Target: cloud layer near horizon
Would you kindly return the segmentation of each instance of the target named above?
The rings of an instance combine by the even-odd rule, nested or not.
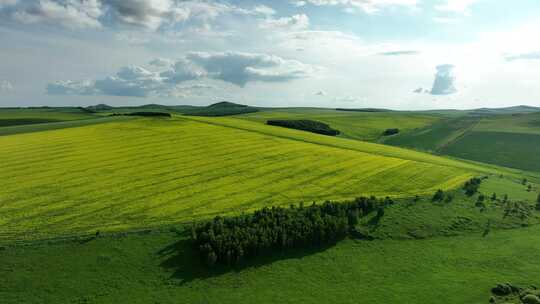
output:
[[[236,52],[211,53],[205,52],[193,52],[176,61],[161,58],[150,61],[150,67],[134,66],[124,67],[113,76],[98,80],[75,81],[71,80],[58,81],[48,85],[47,92],[51,95],[99,95],[145,97],[150,96],[172,96],[181,93],[182,87],[177,86],[185,82],[204,79],[220,80],[241,87],[251,82],[287,82],[296,79],[308,77],[314,68],[295,60],[289,60],[273,55]]]

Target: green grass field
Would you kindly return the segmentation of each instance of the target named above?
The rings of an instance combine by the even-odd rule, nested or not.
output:
[[[14,125],[18,120],[22,124],[44,123],[51,122],[55,122],[86,119],[96,116],[91,113],[85,112],[77,108],[0,108],[0,127]],[[7,124],[11,121],[14,123]]]
[[[405,131],[427,126],[439,119],[439,117],[435,115],[420,114],[404,112],[359,112],[339,111],[328,109],[316,109],[291,108],[287,109],[269,109],[264,111],[237,116],[240,118],[264,123],[270,119],[306,119],[319,121],[330,125],[331,127],[340,131],[342,137],[370,141],[376,141],[381,138],[382,134],[386,129],[395,128]]]
[[[320,249],[293,250],[286,253],[257,258],[233,270],[219,268],[210,270],[200,265],[185,237],[166,231],[138,234],[104,236],[94,240],[84,239],[54,243],[39,243],[29,246],[9,247],[0,252],[2,258],[0,282],[0,297],[7,303],[176,303],[312,303],[432,303],[434,298],[440,303],[488,303],[490,288],[499,282],[510,282],[524,286],[540,283],[540,225],[527,228],[508,230],[496,230],[486,235],[474,227],[460,236],[405,240],[387,238],[373,241],[345,240],[332,247]],[[428,202],[419,202],[417,210],[430,210],[436,221],[426,217],[426,222],[418,228],[424,236],[436,231],[436,225],[429,225],[445,217],[437,214],[457,211],[449,206],[438,206]],[[403,224],[393,222],[405,207],[395,206],[389,209],[388,225],[397,228]],[[477,209],[471,217],[484,216]],[[400,228],[391,234],[399,238]],[[453,217],[464,222],[454,213]]]
[[[498,140],[517,135],[536,136],[534,115],[490,118],[503,120],[448,118],[429,114],[339,112],[331,110],[289,109],[254,113],[231,117],[201,117],[176,115],[172,118],[88,117],[61,112],[53,115],[66,115],[61,122],[5,126],[0,128],[0,157],[2,161],[0,203],[0,303],[281,303],[431,303],[435,298],[441,303],[488,303],[491,286],[507,281],[520,285],[540,284],[540,265],[540,212],[534,209],[540,189],[540,177],[537,173],[454,159],[360,140],[377,141],[380,131],[402,122],[403,136],[428,129],[428,136],[408,139],[426,147],[443,138],[435,146],[444,149],[458,145],[469,136],[497,131]],[[373,215],[363,218],[356,229],[376,239],[372,241],[347,239],[327,248],[304,248],[258,257],[232,269],[221,267],[211,270],[201,265],[187,239],[188,223],[219,215],[233,215],[268,206],[350,199],[361,195],[392,196],[397,203],[385,209],[384,216],[375,222]],[[266,118],[306,118],[319,120],[348,133],[343,137],[332,137],[296,130],[264,125]],[[479,195],[466,197],[460,187],[472,176],[486,176],[479,190],[488,197],[482,205],[476,204]],[[433,193],[440,188],[453,194],[453,201],[431,202]],[[47,113],[41,113],[33,119],[47,119]],[[501,199],[506,193],[511,201],[505,203]],[[102,232],[98,238],[89,237],[97,231]],[[489,199],[496,192],[497,200]]]
[[[457,187],[483,167],[395,148],[343,139],[336,139],[299,131],[266,126],[242,120],[208,118],[143,119],[99,124],[81,127],[0,137],[0,156],[4,161],[0,177],[5,182],[0,190],[0,223],[2,227],[2,239],[36,238],[101,230],[122,230],[190,220],[220,214],[236,213],[264,206],[335,199],[347,199],[362,195],[409,196]]]
[[[403,133],[389,138],[383,143],[393,145],[416,149],[471,160],[524,170],[540,172],[540,167],[537,156],[540,151],[540,113],[530,114],[495,115],[485,116],[465,116],[444,119],[426,127]]]

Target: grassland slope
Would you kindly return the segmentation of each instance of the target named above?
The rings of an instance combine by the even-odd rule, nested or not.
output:
[[[123,230],[192,220],[220,214],[238,213],[265,206],[314,201],[347,199],[362,195],[410,196],[458,187],[467,179],[481,172],[498,170],[397,148],[323,136],[300,131],[262,125],[240,119],[191,117],[187,118],[145,118],[57,130],[0,137],[0,158],[4,161],[0,177],[4,182],[0,192],[0,213],[1,239],[9,240],[94,232],[98,230]]]

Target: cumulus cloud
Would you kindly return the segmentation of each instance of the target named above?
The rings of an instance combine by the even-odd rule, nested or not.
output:
[[[148,63],[152,66],[161,67],[172,67],[170,66],[174,65],[174,61],[170,59],[164,58],[157,58],[153,60]]]
[[[70,28],[100,28],[102,25],[99,19],[104,13],[100,0],[67,0],[61,1],[43,0],[37,1],[29,1],[21,4],[20,8],[13,12],[12,18],[22,23],[29,24],[37,23],[56,24]]]
[[[165,96],[169,95],[169,88],[163,82],[163,80],[158,73],[150,71],[142,67],[136,66],[122,68],[116,75],[108,77],[104,79],[93,81],[58,81],[47,86],[47,93],[51,95],[99,95],[122,96],[140,97],[155,96]]]
[[[288,17],[284,17],[275,19],[271,18],[266,19],[260,24],[261,28],[273,30],[293,30],[297,31],[302,30],[306,30],[309,26],[309,19],[307,15],[303,14],[298,14]]]
[[[420,54],[420,52],[415,50],[404,50],[400,51],[394,51],[382,52],[378,53],[378,55],[387,56],[397,56],[412,55],[416,55]]]
[[[450,64],[443,64],[445,65],[440,65],[436,67],[437,71],[435,75],[435,79],[432,88],[430,92],[433,95],[447,95],[456,93],[458,91],[455,87],[455,79],[454,70],[455,66]]]
[[[253,11],[262,15],[270,16],[276,14],[276,11],[270,7],[269,7],[265,5],[259,5],[254,7]]]
[[[265,54],[256,54],[236,52],[214,53],[197,52],[188,54],[187,59],[205,70],[208,78],[219,79],[242,87],[249,82],[259,81],[264,82],[285,82],[295,79],[307,77],[311,71],[311,67],[295,60],[287,60],[277,56]]]
[[[4,92],[11,91],[13,90],[13,86],[10,81],[4,80],[2,81],[0,81],[0,91]]]
[[[349,9],[359,9],[367,13],[375,13],[383,9],[390,7],[398,6],[403,7],[416,7],[418,3],[418,0],[307,0],[303,1],[297,1],[293,3],[297,6],[303,6],[309,3],[310,4],[318,6],[340,6],[346,9],[349,8],[348,12],[352,11]]]
[[[540,60],[540,51],[536,51],[538,52],[533,52],[518,54],[512,55],[508,55],[504,58],[508,61],[523,60]]]
[[[137,66],[124,67],[113,76],[109,76],[104,79],[92,81],[59,81],[48,85],[47,92],[52,95],[99,95],[145,97],[152,96],[183,96],[188,92],[210,88],[205,84],[191,84],[184,86],[185,82],[207,79],[219,80],[242,87],[251,82],[285,82],[308,76],[313,68],[300,62],[271,55],[233,52],[217,53],[194,52],[176,61],[160,58],[150,62],[150,66],[158,70]]]
[[[176,84],[187,81],[199,79],[207,76],[208,73],[206,69],[185,58],[182,58],[174,63],[171,68],[165,71],[160,74],[164,81],[170,83]]]
[[[111,9],[116,18],[122,22],[127,24],[143,26],[155,30],[161,25],[166,14],[170,12],[173,6],[173,2],[170,0],[103,0]]]
[[[27,24],[54,24],[69,28],[99,28],[105,26],[126,26],[137,27],[152,30],[175,28],[178,25],[185,26],[188,21],[193,26],[209,28],[209,22],[224,14],[233,14],[260,16],[269,16],[275,13],[273,9],[267,6],[260,5],[250,9],[241,8],[224,2],[191,0],[184,1],[172,0],[27,0],[23,1],[11,0],[0,0],[0,7],[14,6],[4,16],[9,17],[16,21]]]
[[[64,81],[58,81],[47,85],[47,94],[52,95],[96,95],[97,93],[92,82],[88,81],[73,81],[68,80]]]

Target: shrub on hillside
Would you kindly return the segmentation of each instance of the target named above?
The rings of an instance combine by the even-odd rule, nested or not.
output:
[[[477,193],[482,180],[479,178],[474,177],[476,178],[471,178],[470,180],[466,182],[463,188],[468,196],[471,196]]]
[[[383,133],[384,136],[389,136],[394,135],[399,133],[399,129],[395,128],[392,128],[385,130]]]
[[[440,189],[438,189],[435,193],[432,199],[432,201],[437,202],[439,202],[443,200],[444,198],[444,192]]]

